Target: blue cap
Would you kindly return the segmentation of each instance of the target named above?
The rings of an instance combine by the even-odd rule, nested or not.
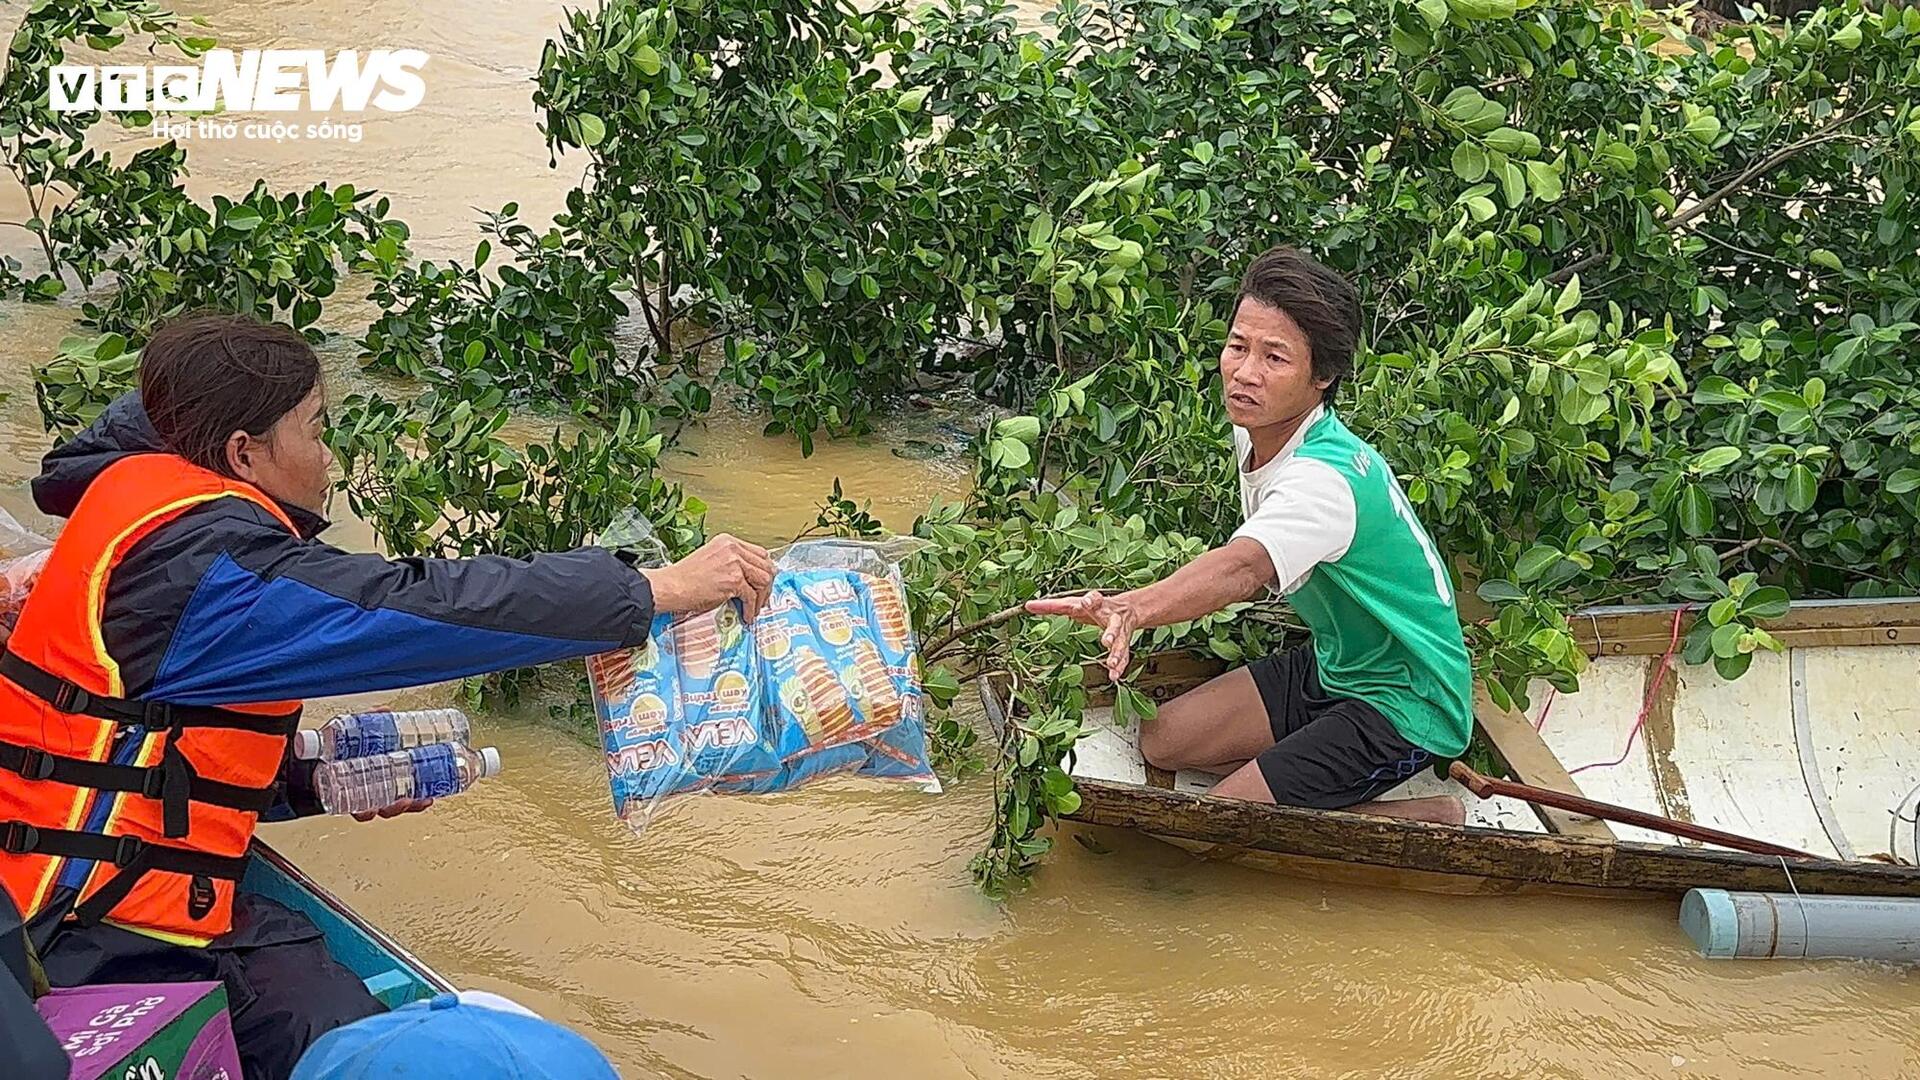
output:
[[[424,1080],[438,1076],[466,1080],[617,1080],[618,1074],[594,1044],[570,1030],[494,997],[448,994],[363,1019],[330,1032],[317,1040],[296,1065],[290,1080]]]

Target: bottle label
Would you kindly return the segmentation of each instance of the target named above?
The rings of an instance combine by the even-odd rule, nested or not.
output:
[[[412,750],[414,778],[414,798],[439,798],[459,793],[462,789],[456,752],[454,747],[448,744],[433,744]]]
[[[397,725],[391,712],[367,712],[347,716],[337,731],[333,756],[335,760],[344,760],[391,752],[402,748]]]

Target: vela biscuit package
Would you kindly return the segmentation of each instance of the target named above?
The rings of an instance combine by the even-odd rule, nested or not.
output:
[[[645,645],[590,657],[587,667],[603,739],[615,812],[633,828],[642,830],[660,808],[678,798],[700,793],[759,794],[786,791],[828,775],[851,774],[904,783],[935,793],[939,785],[928,763],[918,651],[898,569],[874,544],[846,541],[811,541],[780,551],[768,603],[749,624],[737,601],[713,611],[683,617],[655,616]]]

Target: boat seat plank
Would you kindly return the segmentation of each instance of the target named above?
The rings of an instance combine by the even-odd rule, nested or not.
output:
[[[1475,714],[1477,726],[1513,775],[1521,782],[1570,794],[1583,794],[1566,769],[1524,715],[1509,709],[1500,709],[1488,698],[1483,688],[1475,687]],[[1541,807],[1536,809],[1545,827],[1553,833],[1613,841],[1614,835],[1606,822],[1553,808]]]

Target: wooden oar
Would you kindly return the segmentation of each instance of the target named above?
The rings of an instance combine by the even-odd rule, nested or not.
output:
[[[1818,859],[1822,856],[1710,828],[1522,783],[1486,777],[1460,761],[1454,761],[1449,768],[1450,776],[1481,798],[1498,795],[1516,798],[1529,802],[1751,853],[1801,859]]]

